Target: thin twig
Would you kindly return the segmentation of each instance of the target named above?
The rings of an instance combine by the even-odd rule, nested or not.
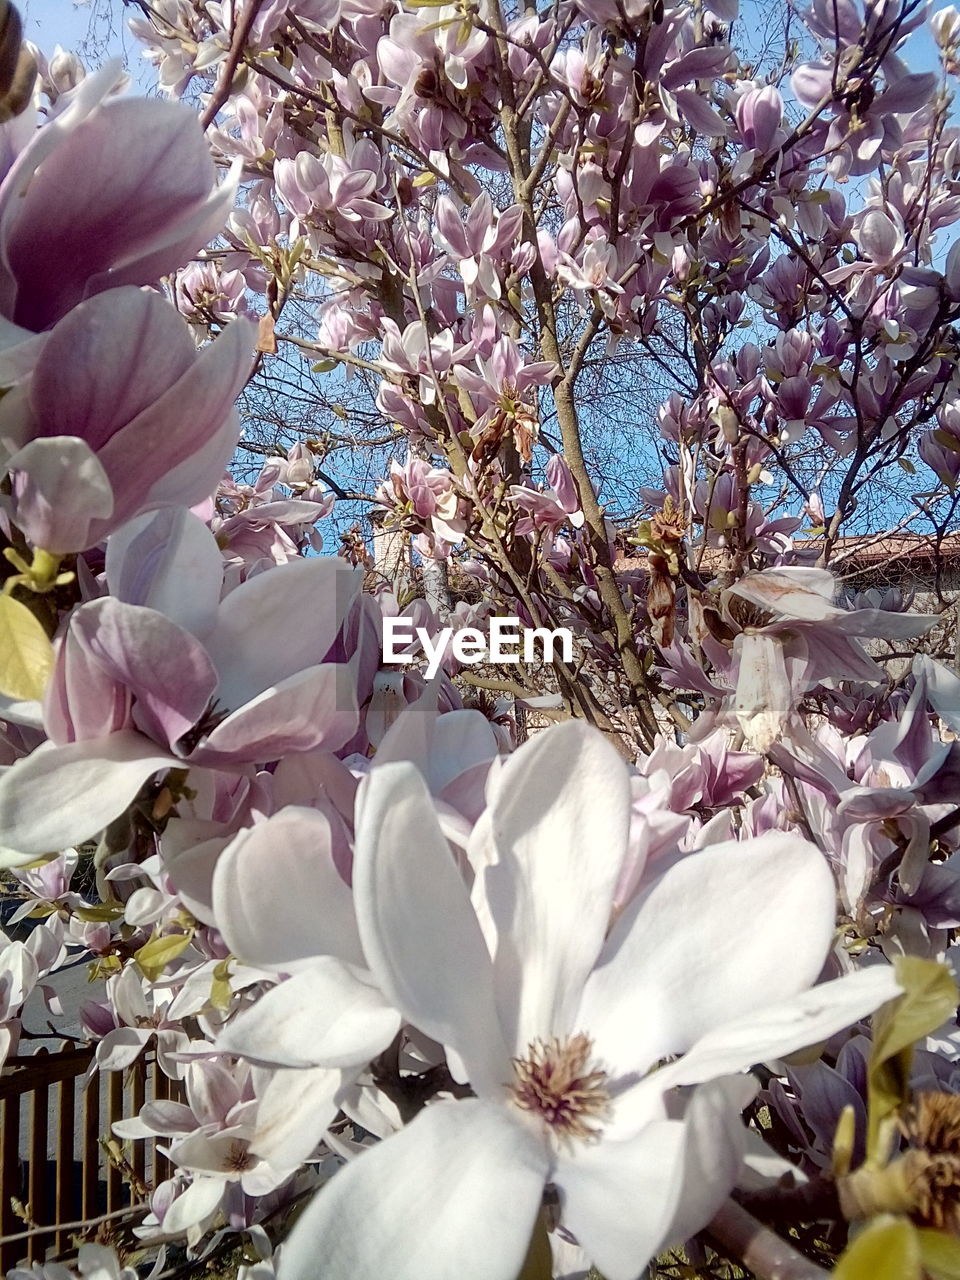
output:
[[[107,1221],[128,1215],[146,1213],[150,1207],[145,1204],[140,1205],[130,1205],[93,1217],[66,1223],[57,1223],[34,1227],[16,1234],[0,1236],[0,1246],[17,1242],[40,1235],[71,1230],[79,1230],[96,1226]]]
[[[221,69],[216,88],[200,119],[202,129],[206,130],[215,119],[217,115],[229,98],[234,78],[242,58],[246,43],[264,0],[249,0],[241,17],[234,27],[228,56]]]

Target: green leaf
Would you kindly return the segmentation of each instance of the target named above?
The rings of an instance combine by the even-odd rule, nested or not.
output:
[[[292,273],[293,269],[298,265],[307,247],[307,243],[304,237],[300,237],[290,249],[287,256],[286,264],[289,272]]]
[[[912,475],[916,475],[916,468],[910,460],[904,457],[898,457],[897,460],[898,465],[908,474]]]
[[[435,184],[437,180],[435,174],[430,171],[424,171],[418,175],[413,180],[411,185],[415,188],[419,188]]]
[[[311,372],[321,374],[329,372],[333,370],[337,367],[337,361],[332,359],[325,359],[311,365]]]
[[[41,699],[53,669],[54,659],[52,644],[39,621],[24,603],[9,596],[0,596],[0,693],[17,700],[32,701]]]
[[[881,1139],[886,1130],[885,1123],[909,1097],[909,1075],[913,1045],[938,1027],[956,1012],[958,1001],[957,987],[947,967],[941,963],[910,956],[899,956],[894,962],[895,974],[904,991],[903,995],[885,1005],[873,1017],[873,1045],[868,1070],[868,1159],[882,1161],[886,1156]]]
[[[843,1253],[833,1272],[834,1280],[922,1280],[921,1249],[916,1230],[908,1219],[884,1215],[873,1220],[854,1240]]]
[[[916,1231],[920,1247],[923,1268],[933,1280],[960,1280],[960,1241],[954,1237],[935,1230],[923,1228]]]
[[[134,958],[145,977],[151,982],[156,981],[169,963],[182,953],[191,942],[192,935],[188,933],[166,935],[152,938],[134,954]]]
[[[122,903],[108,903],[73,908],[73,914],[83,922],[110,922],[123,916],[125,908]]]

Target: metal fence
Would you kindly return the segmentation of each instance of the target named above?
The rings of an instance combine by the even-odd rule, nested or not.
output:
[[[84,1078],[93,1057],[92,1047],[65,1047],[55,1052],[40,1051],[33,1055],[7,1059],[8,1074],[0,1075],[0,1276],[23,1260],[39,1261],[69,1249],[74,1231],[61,1226],[120,1209],[133,1202],[136,1187],[143,1191],[169,1175],[170,1165],[152,1143],[134,1142],[127,1161],[115,1139],[113,1157],[106,1147],[114,1121],[136,1114],[147,1099],[180,1098],[179,1086],[162,1074],[152,1053],[143,1053],[126,1072],[96,1073],[85,1083]],[[7,1240],[33,1227],[46,1228],[25,1239]]]

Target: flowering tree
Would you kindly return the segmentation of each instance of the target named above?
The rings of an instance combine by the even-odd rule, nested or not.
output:
[[[25,47],[8,8],[0,61],[0,450],[5,581],[0,599],[0,862],[21,905],[0,943],[0,1061],[23,1070],[22,1006],[60,967],[84,957],[102,984],[81,1012],[99,1072],[125,1071],[150,1045],[178,1093],[113,1126],[122,1142],[163,1142],[174,1176],[147,1190],[113,1238],[11,1273],[54,1280],[184,1274],[217,1261],[239,1280],[499,1280],[719,1273],[725,1259],[758,1277],[938,1280],[960,1269],[960,1156],[953,944],[960,921],[960,674],[919,648],[940,620],[892,597],[839,600],[832,556],[870,487],[899,462],[929,471],[909,513],[942,535],[953,526],[960,470],[958,166],[948,87],[957,67],[960,19],[951,8],[936,15],[943,74],[909,72],[901,43],[926,15],[914,2],[813,4],[807,56],[766,75],[743,64],[734,48],[736,6],[564,0],[541,11],[359,0],[189,5],[158,0],[133,21],[173,102],[130,97],[114,64],[88,75],[73,56]],[[226,471],[241,437],[236,401],[291,353],[394,444],[388,472],[368,496],[388,528],[416,539],[427,599],[384,579],[356,530],[325,556],[322,530],[335,501],[318,435],[269,455],[251,484]],[[630,357],[675,382],[656,415],[665,469],[635,518],[618,527],[594,452],[596,366]],[[513,677],[383,661],[383,620],[407,619],[423,638],[509,613],[529,628],[569,628],[574,650]],[[514,706],[557,720],[522,742]],[[890,641],[917,652],[910,665],[887,663]],[[472,688],[511,697],[463,705]]]

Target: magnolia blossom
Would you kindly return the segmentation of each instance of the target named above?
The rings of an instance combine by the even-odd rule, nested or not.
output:
[[[16,1267],[7,1273],[7,1280],[139,1280],[136,1268],[122,1266],[115,1249],[111,1246],[89,1243],[85,1243],[80,1246],[75,1270],[59,1262],[34,1263],[27,1267]]]
[[[98,1039],[95,1062],[103,1070],[117,1070],[129,1067],[155,1037],[158,1063],[165,1074],[172,1079],[180,1079],[185,1071],[177,1056],[187,1048],[189,1039],[180,1024],[166,1016],[171,996],[149,986],[145,993],[143,980],[132,966],[107,981],[107,1003],[88,1002],[82,1009],[82,1020],[86,1030]]]
[[[391,463],[390,482],[379,487],[376,495],[377,501],[387,508],[396,510],[400,517],[413,516],[426,524],[432,538],[451,544],[458,544],[462,539],[468,523],[461,515],[461,504],[450,472],[433,466],[425,460],[411,457],[406,464]]]
[[[239,168],[218,188],[215,168],[195,114],[187,107],[146,98],[115,97],[124,70],[114,60],[66,94],[56,117],[37,131],[0,183],[0,313],[31,331],[47,329],[85,298],[117,286],[152,284],[182,264],[220,230],[235,200]]]
[[[205,539],[189,543],[197,551],[196,600],[181,578],[179,591],[157,589],[184,622],[197,628],[204,640],[158,610],[108,597],[78,608],[60,645],[45,705],[46,726],[52,740],[0,775],[0,829],[13,849],[40,853],[78,843],[98,833],[127,806],[150,775],[189,762],[208,767],[245,770],[248,763],[274,761],[289,753],[341,746],[357,728],[357,708],[352,669],[332,652],[360,587],[355,573],[339,560],[313,558],[279,566],[240,585],[221,602],[203,596],[217,576],[206,572],[204,556],[220,557],[212,537],[204,529]],[[150,574],[142,563],[138,572],[119,565],[117,578],[139,593],[150,589]],[[290,610],[299,611],[300,626],[289,626]],[[176,556],[164,566],[153,562],[149,569],[176,568]],[[220,714],[209,715],[215,697]],[[149,554],[149,540],[138,549]]]
[[[547,464],[546,473],[551,488],[541,493],[529,486],[511,486],[509,493],[511,500],[530,515],[518,521],[516,528],[518,534],[531,533],[540,528],[553,530],[568,522],[574,529],[583,527],[585,517],[581,508],[579,495],[569,467],[560,455],[553,455]]]
[[[233,404],[250,371],[253,329],[246,320],[235,321],[218,340],[198,353],[189,330],[167,301],[155,293],[130,287],[103,292],[73,308],[51,331],[28,377],[20,378],[0,402],[0,463],[12,478],[13,497],[3,503],[18,526],[36,546],[57,554],[83,550],[144,511],[203,502],[214,490],[236,446],[240,426]]]
[[[724,593],[724,609],[743,626],[733,645],[738,662],[735,704],[736,716],[751,748],[763,751],[773,743],[803,690],[821,682],[830,683],[843,679],[874,679],[881,671],[858,642],[858,637],[913,638],[924,635],[936,623],[936,616],[888,612],[872,608],[846,610],[832,603],[836,581],[827,570],[795,566],[785,566],[747,574]]]
[[[878,968],[813,988],[832,943],[834,880],[817,848],[790,834],[710,847],[675,863],[610,924],[613,895],[627,849],[630,797],[628,770],[598,732],[570,722],[539,735],[505,763],[467,849],[476,876],[472,897],[450,853],[423,782],[413,767],[399,763],[373,770],[360,801],[352,888],[360,937],[373,980],[409,1023],[445,1047],[453,1076],[470,1084],[476,1098],[432,1104],[406,1128],[346,1166],[299,1219],[285,1247],[281,1280],[310,1280],[320,1254],[330,1280],[445,1277],[452,1257],[467,1280],[513,1280],[521,1266],[547,1183],[559,1193],[562,1221],[609,1280],[633,1280],[659,1248],[703,1226],[733,1184],[738,1161],[730,1129],[751,1092],[729,1077],[757,1062],[779,1057],[847,1026],[899,991],[890,968]],[[673,1118],[666,1093],[677,1085],[696,1085],[683,1118]],[[778,965],[765,963],[775,946]]]

